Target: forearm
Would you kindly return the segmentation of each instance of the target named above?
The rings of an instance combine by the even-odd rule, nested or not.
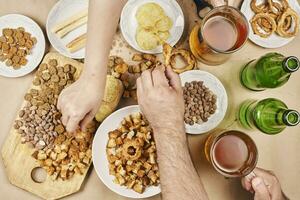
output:
[[[118,22],[123,5],[127,1],[123,0],[90,0],[89,3],[88,29],[87,34],[86,54],[85,61],[85,66],[83,72],[83,76],[89,79],[93,79],[102,80],[102,82],[104,85],[107,71],[107,65],[109,54],[114,36],[117,28]]]
[[[170,130],[154,130],[155,139],[157,148],[158,162],[159,166],[162,194],[164,200],[172,200],[176,199],[185,200],[203,200],[208,198],[200,178],[197,173],[193,165],[189,152],[186,138],[183,126],[178,129]]]

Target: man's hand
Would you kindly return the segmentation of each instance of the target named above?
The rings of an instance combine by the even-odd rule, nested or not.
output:
[[[275,175],[274,173],[259,168],[255,168],[254,172],[257,176],[251,180],[250,180],[246,178],[242,178],[241,183],[242,181],[242,186],[248,191],[255,193],[254,198],[254,200],[283,200],[285,199],[283,195],[279,181]]]
[[[152,71],[148,70],[143,73],[141,77],[137,81],[137,92],[139,104],[143,113],[149,121],[151,125],[155,132],[159,130],[168,129],[175,129],[179,126],[181,131],[184,123],[184,105],[183,94],[179,76],[170,68],[165,69],[164,65],[159,65]]]
[[[74,132],[77,128],[81,128],[81,131],[85,129],[89,122],[91,122],[98,110],[100,106],[102,100],[103,94],[103,90],[98,82],[99,82],[98,78],[93,79],[92,77],[88,80],[84,77],[80,77],[76,82],[62,91],[58,99],[57,107],[61,111],[62,115],[62,122],[66,127],[67,132]]]

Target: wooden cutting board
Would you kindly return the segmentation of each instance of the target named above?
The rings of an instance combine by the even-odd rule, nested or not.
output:
[[[3,161],[8,178],[11,183],[16,186],[34,194],[44,199],[49,199],[49,200],[61,198],[68,195],[75,193],[79,190],[83,182],[88,171],[89,167],[85,169],[84,175],[75,175],[69,180],[64,181],[59,179],[53,181],[50,176],[47,175],[46,179],[43,183],[38,183],[33,180],[31,174],[33,169],[39,167],[39,163],[31,155],[35,150],[31,148],[26,144],[21,144],[21,137],[13,127],[12,127],[5,141],[1,152]],[[58,66],[63,66],[66,64],[70,64],[77,68],[76,75],[74,76],[78,78],[81,71],[83,67],[83,64],[79,62],[69,58],[67,58],[57,53],[50,52],[43,58],[43,63],[48,63],[48,59],[56,59],[58,62]],[[21,106],[23,107],[25,104],[25,100]],[[36,86],[31,85],[30,89]]]

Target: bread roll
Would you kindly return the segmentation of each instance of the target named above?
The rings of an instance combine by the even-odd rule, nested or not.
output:
[[[124,88],[122,82],[114,77],[110,75],[107,76],[107,77],[104,95],[100,108],[95,117],[98,122],[102,122],[105,118],[113,112],[114,112],[118,105],[124,90]]]

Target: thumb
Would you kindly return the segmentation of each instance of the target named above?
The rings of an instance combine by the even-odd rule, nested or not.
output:
[[[167,77],[169,80],[170,85],[175,89],[178,91],[181,90],[181,83],[179,75],[172,70],[171,67],[168,66],[165,73]]]
[[[255,193],[254,200],[269,200],[271,199],[270,196],[268,189],[264,182],[262,178],[258,177],[256,177],[252,180],[251,185],[252,183],[252,188],[254,189]]]

